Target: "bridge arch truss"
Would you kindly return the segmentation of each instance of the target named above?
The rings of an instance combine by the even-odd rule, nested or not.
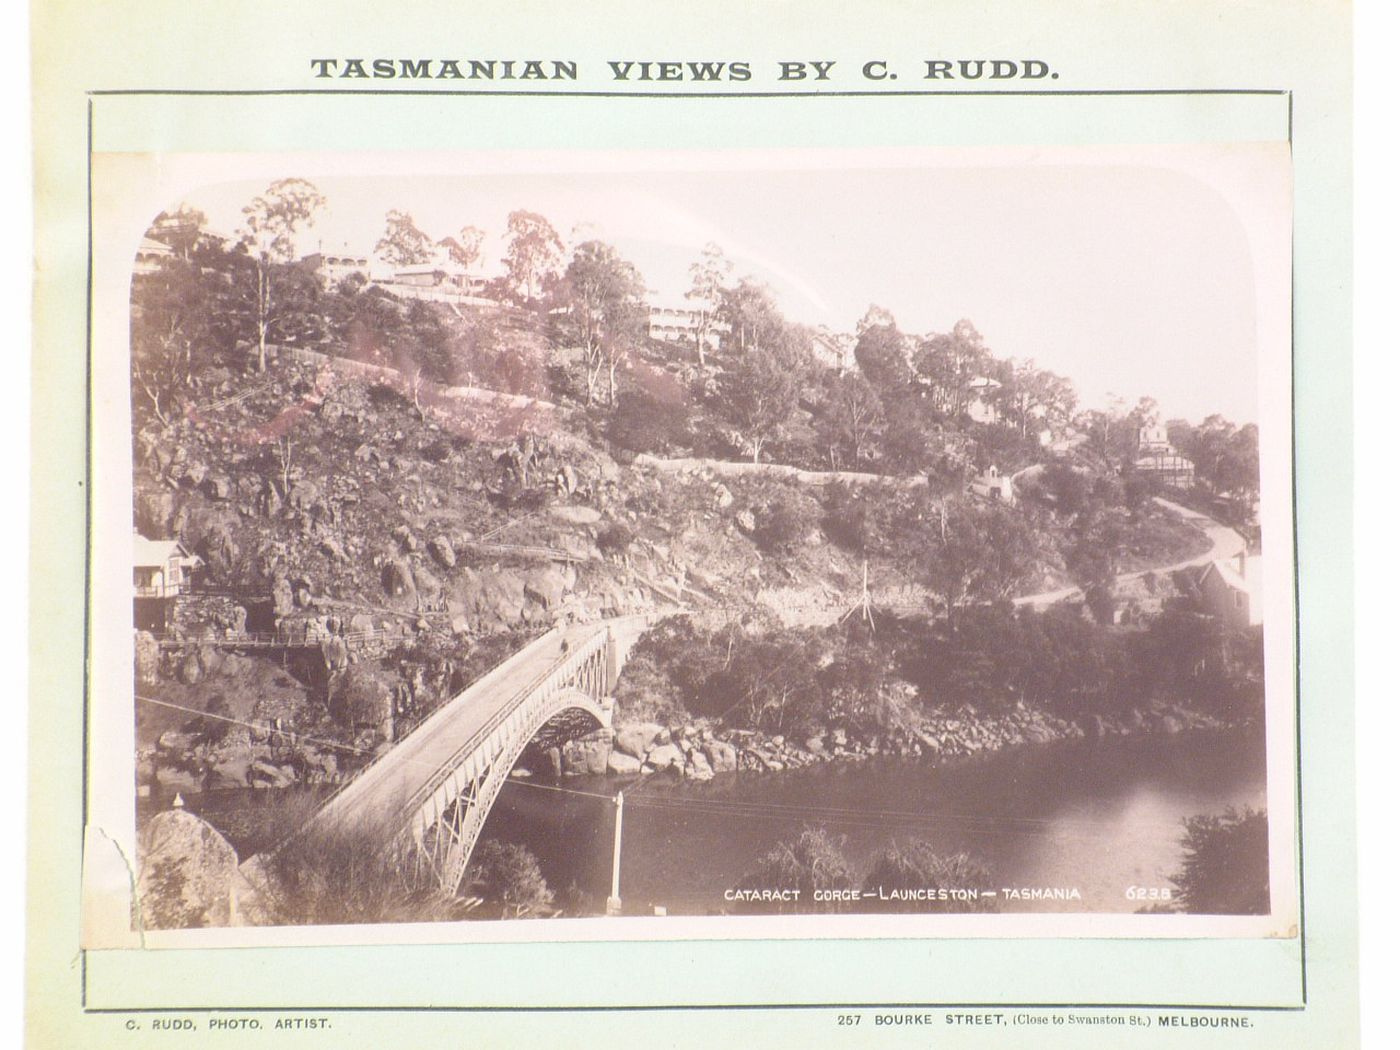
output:
[[[465,877],[472,853],[491,808],[525,747],[533,741],[551,747],[611,725],[610,695],[618,673],[617,653],[611,630],[602,630],[557,660],[554,665],[522,690],[473,736],[406,803],[400,841],[418,865],[426,865],[442,891],[454,895]]]

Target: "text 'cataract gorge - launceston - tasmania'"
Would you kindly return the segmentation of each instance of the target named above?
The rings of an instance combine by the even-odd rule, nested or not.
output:
[[[130,287],[138,923],[143,929],[602,916],[1034,911],[1268,914],[1270,905],[1264,763],[1258,437],[1252,421],[1168,418],[1146,390],[1090,408],[1082,383],[983,341],[977,317],[918,335],[877,304],[842,330],[799,323],[735,246],[695,242],[673,299],[656,295],[622,243],[521,208],[487,228],[425,229],[392,198],[376,202],[377,243],[318,248],[314,231],[336,207],[334,181],[288,178],[249,187],[240,227],[221,232],[195,202],[161,213],[142,239]],[[878,274],[850,275],[863,302],[883,300]]]

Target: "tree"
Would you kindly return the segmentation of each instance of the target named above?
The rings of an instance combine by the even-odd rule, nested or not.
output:
[[[519,918],[546,910],[554,902],[554,895],[547,885],[535,856],[525,846],[488,839],[476,845],[466,879],[483,898],[501,907],[503,917]]]
[[[144,401],[162,426],[169,425],[177,399],[190,386],[197,358],[210,339],[210,324],[214,315],[213,298],[203,280],[199,268],[182,259],[174,259],[154,273],[141,277],[133,285],[131,323],[131,364],[133,403],[137,407]]]
[[[1176,910],[1199,914],[1268,914],[1270,903],[1267,813],[1247,807],[1241,812],[1229,807],[1222,815],[1197,815],[1186,819],[1182,843],[1184,854],[1182,869],[1169,880],[1177,887]]]
[[[645,286],[640,274],[633,265],[620,257],[614,248],[594,239],[578,246],[565,274],[569,300],[569,321],[572,332],[584,351],[585,376],[588,404],[594,403],[597,383],[605,374],[607,385],[607,404],[614,405],[616,398],[616,373],[619,364],[640,339],[646,324]]]
[[[431,261],[433,254],[433,242],[429,235],[419,229],[410,215],[399,210],[390,210],[386,215],[385,232],[376,245],[375,252],[392,266],[401,267],[421,265]]]
[[[554,228],[542,215],[525,210],[517,210],[510,213],[507,223],[508,244],[505,260],[507,283],[526,305],[536,300],[547,277],[558,272],[563,257],[564,245]]]
[[[1022,515],[1000,506],[978,507],[968,503],[955,506],[949,514],[946,502],[931,543],[929,576],[932,589],[943,601],[949,623],[953,624],[955,610],[969,601],[995,601],[1008,598],[1035,566],[1035,538]]]
[[[873,327],[898,328],[892,312],[886,308],[872,303],[856,326],[856,336],[860,336]]]
[[[898,889],[920,890],[935,887],[940,889],[970,891],[970,895],[949,899],[931,900],[924,903],[924,909],[931,912],[988,912],[997,910],[996,898],[983,898],[979,891],[992,882],[992,876],[986,865],[965,853],[940,856],[927,841],[911,841],[901,845],[894,842],[879,855],[864,881],[864,891],[873,893]]]
[[[959,320],[950,333],[932,335],[923,340],[914,358],[914,368],[921,383],[926,387],[939,411],[959,417],[965,412],[973,397],[973,380],[985,375],[990,363],[990,352],[983,342],[982,337],[969,320]]]
[[[706,244],[699,261],[690,266],[691,288],[685,293],[685,297],[695,303],[699,315],[695,331],[697,357],[701,367],[705,366],[705,352],[722,303],[725,284],[733,268],[732,262],[726,257],[718,244],[711,242]]]
[[[256,280],[254,307],[258,349],[257,366],[259,373],[266,370],[268,332],[275,319],[280,303],[278,298],[279,270],[291,262],[295,248],[295,238],[302,228],[313,223],[315,214],[326,204],[325,199],[311,182],[298,178],[289,178],[276,181],[244,208],[245,226],[241,239],[255,262]]]
[[[450,258],[465,270],[470,270],[480,258],[481,250],[485,235],[484,231],[472,225],[467,225],[460,230],[457,237],[444,237],[438,245],[446,250]]]
[[[1073,412],[1077,399],[1072,383],[1068,379],[1036,367],[1034,361],[1015,362],[1009,370],[1006,382],[997,390],[995,398],[1002,415],[1018,428],[1023,439],[1029,436],[1031,427],[1036,420],[1048,424],[1064,424]]]
[[[753,347],[723,379],[721,411],[737,429],[742,443],[751,454],[753,463],[759,463],[764,445],[782,433],[797,406],[800,390],[800,378],[785,355],[774,349]]]
[[[727,346],[743,352],[756,345],[770,342],[785,323],[775,304],[770,288],[751,277],[744,277],[735,285],[721,290],[717,318],[728,326],[729,331],[725,341]]]
[[[882,404],[873,387],[863,376],[850,372],[838,374],[827,373],[825,395],[816,413],[816,430],[827,446],[832,467],[837,467],[844,463],[853,469],[859,469],[879,431],[884,416]]]
[[[891,323],[870,324],[861,332],[854,349],[854,355],[860,371],[885,400],[901,393],[908,385],[911,378],[904,335]]]

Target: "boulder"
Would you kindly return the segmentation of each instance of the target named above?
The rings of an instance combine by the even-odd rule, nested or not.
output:
[[[295,781],[291,773],[282,767],[262,758],[254,758],[248,764],[246,774],[247,781],[255,787],[264,786],[283,788],[291,786]]]
[[[328,537],[321,540],[318,546],[319,550],[334,561],[344,562],[349,560],[348,556],[340,542],[336,538]]]
[[[223,473],[215,473],[207,476],[201,486],[204,493],[210,500],[219,501],[226,501],[232,499],[234,492],[233,480]]]
[[[430,553],[444,568],[451,569],[456,566],[457,560],[453,546],[447,537],[439,534],[429,541],[428,548]]]
[[[601,520],[601,514],[597,509],[585,506],[567,505],[550,506],[549,514],[556,519],[576,524],[595,524]]]
[[[735,772],[738,767],[738,756],[737,749],[732,745],[722,740],[708,740],[702,746],[711,768],[716,773]]]
[[[614,750],[608,756],[606,769],[609,774],[618,775],[634,774],[640,771],[642,767],[641,760],[629,754]]]
[[[683,770],[685,765],[685,757],[681,750],[673,744],[667,743],[653,749],[646,757],[644,765],[655,770],[661,771],[674,768]]]
[[[572,495],[578,487],[577,475],[573,467],[565,462],[556,473],[555,482],[558,491],[565,495]]]
[[[526,602],[523,579],[519,574],[507,569],[486,570],[479,572],[464,568],[454,583],[453,594],[448,603],[449,610],[455,615],[463,615],[478,626],[514,625],[522,619]]]
[[[348,648],[343,638],[337,637],[330,637],[321,642],[321,650],[326,670],[333,674],[349,667],[349,655]]]
[[[416,552],[419,547],[419,542],[416,536],[407,525],[399,525],[393,530],[392,535],[401,545],[406,552],[411,553]]]
[[[420,601],[430,607],[435,607],[442,592],[442,583],[426,566],[416,565],[413,569],[413,582]]]
[[[181,681],[188,686],[196,686],[203,677],[203,669],[199,659],[197,653],[189,653],[181,663],[179,675]]]
[[[141,866],[137,886],[140,923],[147,928],[166,929],[228,925],[230,892],[239,862],[233,847],[209,823],[181,808],[155,815],[142,832],[140,847]]]
[[[187,459],[183,462],[178,462],[171,468],[171,479],[178,485],[190,488],[200,488],[209,470],[204,463]]]
[[[551,566],[530,572],[525,578],[523,586],[524,595],[537,603],[546,610],[552,610],[562,603],[567,587],[567,581],[564,572],[557,567]]]
[[[136,496],[135,505],[135,521],[137,529],[145,536],[160,537],[169,535],[176,509],[174,495],[169,489],[163,488],[151,490],[143,487]]]
[[[294,609],[294,593],[290,581],[284,577],[278,577],[273,584],[271,592],[274,616],[279,617],[290,615]]]
[[[309,511],[319,503],[321,498],[321,491],[319,485],[313,480],[306,478],[302,478],[292,481],[287,501],[290,506],[296,509]]]
[[[687,752],[684,773],[688,779],[703,780],[711,780],[715,774],[704,752],[699,749],[694,749]]]
[[[177,730],[169,730],[161,734],[157,745],[160,752],[171,754],[181,754],[193,747],[196,741],[195,735]]]
[[[569,741],[563,746],[561,761],[564,775],[601,775],[607,772],[609,757],[612,751],[611,731],[603,730],[580,739]]]
[[[353,728],[381,728],[392,719],[395,687],[399,683],[395,675],[366,663],[362,662],[351,665],[334,681],[330,690],[330,714],[343,724]]]
[[[633,723],[617,730],[614,741],[614,747],[617,752],[643,761],[664,731],[663,727],[654,723]]]
[[[135,641],[135,674],[138,685],[148,687],[154,686],[157,682],[159,674],[160,656],[159,644],[154,635],[146,631],[137,631]]]
[[[385,562],[381,572],[382,584],[386,593],[393,598],[412,598],[416,596],[413,572],[406,561],[401,558],[391,558]]]

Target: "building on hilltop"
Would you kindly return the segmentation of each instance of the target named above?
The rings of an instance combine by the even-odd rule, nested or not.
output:
[[[669,343],[695,345],[701,328],[704,311],[692,305],[659,304],[653,303],[648,307],[648,336],[655,340]],[[719,348],[721,334],[729,331],[729,326],[714,319],[712,313],[705,342],[712,351]]]
[[[1201,602],[1208,613],[1236,628],[1246,628],[1260,625],[1263,619],[1262,598],[1262,566],[1260,556],[1241,553],[1232,558],[1213,561],[1202,570],[1198,584]]]
[[[368,279],[370,275],[370,263],[368,257],[347,251],[328,253],[319,252],[306,256],[301,260],[304,265],[311,269],[319,276],[326,287],[333,287],[347,277],[358,274]]]
[[[1131,466],[1132,471],[1156,479],[1169,487],[1190,488],[1195,482],[1195,464],[1172,446],[1168,438],[1166,428],[1161,426],[1144,426],[1139,429],[1136,450]]]
[[[158,271],[166,262],[174,257],[174,249],[166,243],[143,236],[138,246],[133,267],[133,273],[140,275],[150,274]]]
[[[823,325],[813,333],[812,349],[813,355],[819,365],[842,372],[855,370],[857,365],[854,353],[855,337],[846,333],[833,333]]]
[[[1001,382],[990,377],[980,376],[972,379],[968,385],[970,396],[966,408],[967,415],[975,422],[989,424],[1000,421],[1001,415],[994,401],[997,392],[1002,386]]]

